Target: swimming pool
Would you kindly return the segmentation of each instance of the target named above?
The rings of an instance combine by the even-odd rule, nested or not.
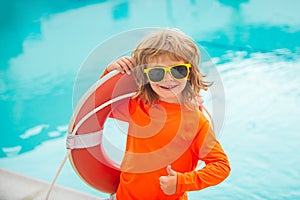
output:
[[[227,0],[203,1],[191,1],[184,3],[176,3],[172,1],[158,1],[154,3],[134,1],[77,1],[57,1],[33,3],[2,1],[0,6],[1,25],[0,40],[5,48],[0,48],[0,81],[1,115],[0,166],[11,170],[49,181],[51,181],[65,153],[65,131],[73,110],[73,87],[80,67],[91,51],[99,44],[121,32],[143,27],[178,27],[196,40],[210,55],[216,64],[222,80],[226,97],[226,120],[222,128],[220,139],[230,159],[232,166],[232,172],[229,178],[220,185],[202,191],[189,193],[190,199],[212,198],[217,199],[295,199],[300,197],[300,178],[299,125],[300,80],[297,75],[300,71],[300,22],[297,9],[300,5],[298,1],[244,0],[232,2]],[[67,163],[57,183],[102,196],[107,196],[86,186],[75,174]],[[92,83],[98,78],[96,73],[87,83]],[[102,71],[104,66],[99,66],[99,75]]]

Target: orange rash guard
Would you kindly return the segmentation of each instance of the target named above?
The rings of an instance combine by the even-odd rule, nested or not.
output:
[[[126,147],[126,151],[121,166],[120,182],[116,194],[117,200],[174,200],[178,199],[181,200],[188,199],[186,191],[200,190],[217,184],[221,182],[229,175],[230,169],[228,159],[221,146],[216,139],[209,122],[199,109],[190,109],[181,104],[175,104],[159,101],[150,107],[144,103],[138,98],[130,99],[128,103],[113,106],[111,117],[128,122],[128,133]],[[177,173],[177,186],[175,195],[167,195],[160,189],[159,177],[168,175],[166,168],[169,164]],[[196,169],[199,159],[205,163],[205,167],[196,171]]]

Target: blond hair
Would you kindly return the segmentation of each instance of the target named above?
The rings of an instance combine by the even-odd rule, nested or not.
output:
[[[171,59],[180,61],[181,60],[191,64],[191,67],[188,81],[183,91],[183,103],[190,104],[195,101],[198,96],[201,89],[206,90],[211,84],[203,80],[204,75],[200,71],[198,67],[201,58],[200,56],[200,52],[196,44],[186,35],[182,32],[177,29],[162,29],[151,34],[146,37],[140,42],[132,53],[132,57],[136,60],[136,67],[134,72],[138,86],[138,91],[136,95],[141,97],[141,100],[143,100],[149,105],[154,103],[159,99],[158,95],[154,92],[149,84],[146,76],[144,70],[151,59],[161,56],[169,56]]]

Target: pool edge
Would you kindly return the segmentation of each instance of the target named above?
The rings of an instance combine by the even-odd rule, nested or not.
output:
[[[46,199],[46,195],[50,185],[50,183],[24,175],[13,172],[6,169],[0,168],[0,180],[1,178],[0,187],[0,199],[6,200],[7,199],[12,199],[33,200]],[[89,194],[82,192],[66,187],[58,185],[55,185],[48,200],[61,199],[69,200],[67,199],[78,200],[105,200],[105,199]]]

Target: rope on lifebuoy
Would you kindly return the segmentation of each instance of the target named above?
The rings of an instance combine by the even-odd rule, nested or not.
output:
[[[60,165],[54,177],[54,178],[51,183],[49,188],[45,199],[48,200],[53,189],[55,183],[65,163],[71,152],[71,149],[68,149],[63,160]]]
[[[136,94],[135,93],[135,92],[131,93],[130,93],[119,96],[104,103],[94,109],[88,113],[77,123],[72,132],[69,136],[74,136],[82,124],[89,118],[102,109],[109,105],[113,103],[121,100],[127,98],[131,97]],[[76,146],[73,146],[73,148],[69,148],[66,153],[66,154],[57,171],[51,183],[46,196],[46,200],[48,200],[51,193],[53,189],[55,183],[60,174],[63,167],[66,162],[67,159],[70,155],[72,149],[76,148]],[[73,137],[69,137],[67,138],[74,139],[74,137]],[[71,141],[67,141],[67,143],[69,142]],[[74,141],[73,142],[74,144]]]

